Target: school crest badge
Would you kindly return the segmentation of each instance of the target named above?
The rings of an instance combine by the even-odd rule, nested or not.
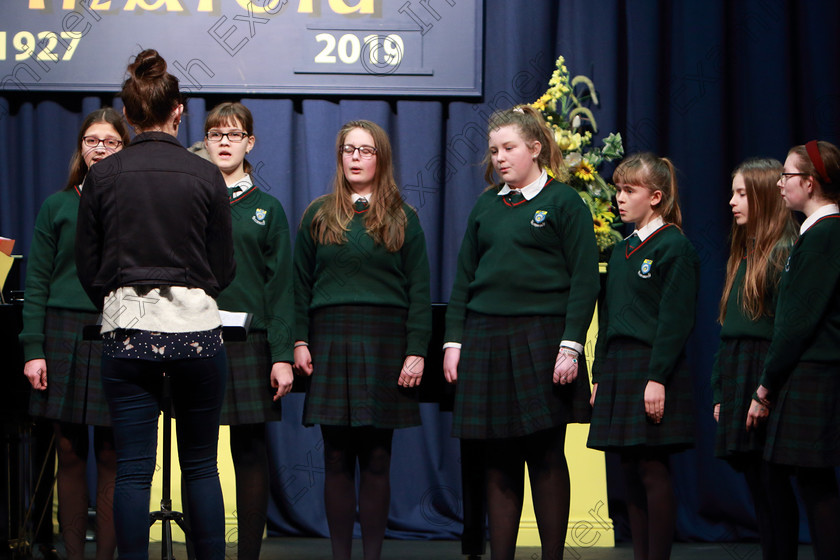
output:
[[[538,210],[535,213],[531,221],[531,225],[535,227],[545,227],[545,221],[547,217],[547,211]]]
[[[652,259],[644,259],[639,271],[638,272],[639,277],[644,278],[650,278],[651,274],[650,272],[652,267],[653,261]]]
[[[259,208],[255,209],[255,215],[251,218],[254,222],[261,226],[265,226],[265,218],[267,214],[266,210]]]

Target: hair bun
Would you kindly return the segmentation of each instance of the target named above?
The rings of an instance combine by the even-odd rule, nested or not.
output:
[[[167,67],[166,62],[155,49],[148,49],[139,53],[136,57],[133,63],[129,65],[128,69],[132,77],[139,80],[154,80],[159,79],[165,75]]]

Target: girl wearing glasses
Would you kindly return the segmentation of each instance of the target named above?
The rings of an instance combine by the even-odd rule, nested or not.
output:
[[[228,362],[227,386],[220,424],[230,426],[230,445],[236,476],[237,543],[239,559],[256,560],[259,556],[266,519],[269,491],[268,457],[266,447],[266,422],[281,420],[280,398],[290,391],[293,379],[292,324],[294,309],[291,246],[287,217],[279,201],[255,185],[250,174],[252,165],[245,158],[255,145],[252,114],[243,104],[227,102],[217,106],[208,114],[205,124],[205,146],[211,161],[218,166],[228,187],[230,202],[237,273],[233,282],[216,298],[220,309],[235,312],[251,312],[253,316],[247,342],[226,342]]]
[[[779,195],[777,183],[783,165],[775,159],[752,159],[741,164],[733,174],[730,205],[733,216],[730,256],[728,260],[725,285],[720,305],[721,340],[712,375],[714,417],[718,421],[716,455],[727,460],[736,470],[743,473],[753,499],[764,560],[796,558],[798,544],[798,508],[789,477],[770,469],[762,459],[765,437],[764,428],[747,432],[744,419],[752,401],[751,393],[757,385],[772,336],[779,280],[797,235],[792,215]],[[771,499],[788,505],[782,509],[771,508]]]
[[[804,213],[806,218],[800,228],[800,236],[784,266],[781,279],[772,340],[764,362],[763,372],[747,416],[747,430],[755,429],[768,419],[764,457],[776,469],[794,476],[805,506],[814,543],[814,556],[819,560],[835,558],[840,547],[840,494],[834,468],[840,464],[840,309],[840,164],[840,149],[828,142],[812,141],[789,150],[778,185],[787,208]],[[770,504],[775,512],[790,505],[783,496]]]
[[[80,204],[76,242],[76,263],[80,280],[91,301],[103,311],[102,332],[103,341],[102,380],[113,422],[117,461],[114,507],[119,556],[123,560],[148,559],[150,486],[155,469],[157,430],[165,374],[171,381],[172,405],[177,414],[178,455],[190,513],[190,528],[197,559],[220,560],[225,557],[224,508],[217,467],[218,426],[226,378],[226,362],[219,312],[214,298],[232,282],[235,273],[230,206],[225,183],[217,167],[188,151],[175,139],[184,109],[177,78],[168,73],[166,63],[155,50],[143,50],[128,67],[121,93],[125,116],[138,133],[129,148],[96,165],[88,175]]]
[[[97,310],[87,298],[78,279],[74,257],[74,247],[78,207],[85,177],[93,164],[119,151],[129,140],[127,128],[118,112],[106,106],[89,114],[80,129],[65,189],[48,197],[38,214],[31,246],[26,281],[26,296],[23,311],[23,329],[19,337],[25,356],[24,373],[35,390],[30,399],[30,414],[53,421],[58,459],[57,475],[60,523],[68,559],[83,559],[87,521],[88,497],[86,468],[88,453],[88,425],[94,425],[94,449],[97,465],[96,557],[100,560],[113,558],[116,547],[112,511],[116,459],[110,418],[101,388],[100,371],[101,345],[82,340],[83,327],[97,323]]]
[[[589,382],[582,350],[599,289],[598,256],[590,212],[576,192],[560,181],[568,174],[553,134],[537,111],[528,105],[492,114],[488,127],[489,140],[485,178],[490,185],[479,198],[470,215],[458,259],[457,273],[446,317],[444,371],[447,381],[458,384],[453,419],[453,435],[463,439],[484,440],[487,452],[487,500],[492,560],[513,560],[524,489],[524,467],[527,462],[544,559],[562,559],[570,505],[570,479],[564,452],[566,424],[589,420]],[[494,185],[494,171],[504,183]]]
[[[618,165],[613,175],[621,221],[635,224],[635,231],[615,247],[610,258],[605,299],[599,311],[599,333],[593,370],[592,419],[588,442],[589,447],[618,453],[628,494],[628,512],[635,559],[663,560],[669,558],[674,536],[677,510],[670,470],[670,455],[694,445],[693,395],[690,372],[684,349],[694,324],[699,276],[699,259],[692,245],[681,231],[681,215],[675,169],[670,160],[648,153],[630,155]]]
[[[429,268],[424,235],[416,212],[403,202],[393,175],[391,144],[383,128],[367,120],[350,121],[339,131],[336,144],[336,169],[332,192],[313,201],[304,214],[295,244],[296,339],[294,352],[296,370],[310,377],[302,420],[307,425],[320,424],[324,443],[326,512],[334,560],[350,559],[356,504],[355,475],[357,459],[360,471],[359,511],[365,560],[380,559],[390,500],[389,470],[393,429],[419,425],[420,419],[415,387],[420,383],[431,330]]]

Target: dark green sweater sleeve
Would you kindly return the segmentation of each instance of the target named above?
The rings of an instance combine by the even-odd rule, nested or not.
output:
[[[309,312],[312,296],[315,272],[315,253],[316,249],[310,228],[313,216],[317,208],[314,202],[305,212],[296,238],[294,250],[294,287],[295,311],[294,340],[309,341]]]
[[[694,325],[696,310],[696,304],[699,281],[699,259],[689,241],[683,238],[683,242],[676,247],[673,261],[668,271],[661,295],[661,301],[649,368],[649,379],[664,384],[672,373]]]
[[[18,337],[23,347],[25,361],[45,358],[44,350],[46,305],[50,295],[50,285],[57,252],[58,240],[52,226],[52,209],[46,203],[38,213],[29,253],[25,289],[25,300],[23,310],[23,329]]]
[[[466,307],[468,296],[468,287],[475,278],[475,273],[478,262],[476,221],[475,221],[476,205],[468,218],[467,227],[460,248],[457,262],[456,275],[446,313],[444,342],[461,342],[466,314]]]
[[[274,210],[275,214],[271,222],[271,228],[267,233],[264,250],[266,270],[266,279],[264,289],[267,334],[271,353],[272,362],[293,362],[293,341],[295,315],[294,286],[292,271],[292,255],[290,235],[287,217],[281,205],[277,204]]]
[[[711,376],[711,385],[713,393],[713,404],[721,403],[722,397],[721,369],[720,362],[720,355],[724,345],[723,339],[721,340],[714,358],[714,363]]]
[[[409,302],[407,323],[406,327],[407,339],[406,355],[426,356],[431,333],[432,317],[430,291],[430,275],[425,236],[416,213],[410,206],[404,205],[407,221],[404,245],[402,249],[404,274],[408,281],[407,294]]]
[[[771,400],[785,383],[798,362],[804,359],[820,362],[838,361],[838,351],[836,343],[840,334],[840,252],[837,239],[840,232],[840,218],[829,218],[830,224],[816,224],[804,234],[800,241],[801,246],[794,249],[790,257],[789,270],[783,273],[772,341],[765,361],[763,374],[760,383],[769,390]]]
[[[570,285],[563,339],[579,343],[585,345],[587,331],[592,319],[600,287],[598,267],[598,251],[594,234],[592,216],[586,205],[574,192],[573,199],[566,212],[566,219],[562,221],[561,241],[567,264],[567,272],[570,278]]]
[[[607,336],[609,325],[608,319],[609,315],[608,303],[606,298],[603,298],[598,304],[598,332],[596,340],[594,360],[591,375],[592,383],[599,383],[600,369],[606,357],[606,350],[608,337]]]

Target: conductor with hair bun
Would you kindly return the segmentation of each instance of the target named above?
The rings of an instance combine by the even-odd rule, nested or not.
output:
[[[215,297],[232,282],[235,273],[230,210],[226,186],[218,167],[187,151],[175,138],[184,111],[177,78],[166,72],[166,62],[155,50],[142,50],[128,67],[121,93],[126,118],[137,134],[131,146],[93,167],[88,175],[79,208],[76,244],[76,262],[81,283],[95,306],[103,312],[102,327],[103,347],[102,380],[113,422],[117,462],[114,513],[120,559],[148,559],[150,487],[155,467],[157,427],[164,371],[171,379],[173,406],[178,416],[177,429],[178,452],[191,518],[191,535],[198,559],[224,559],[224,507],[217,467],[218,428],[226,378],[226,357],[221,334],[221,322]]]

